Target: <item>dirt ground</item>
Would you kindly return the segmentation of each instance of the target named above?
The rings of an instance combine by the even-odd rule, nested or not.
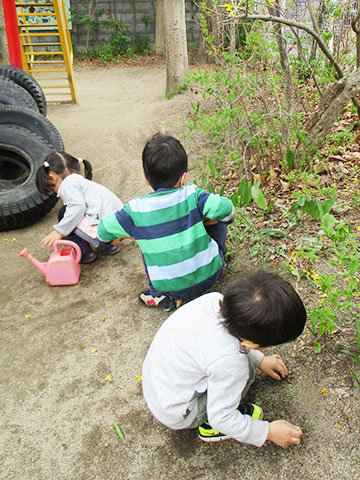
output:
[[[111,480],[215,480],[236,479],[249,480],[314,479],[355,480],[360,478],[359,417],[359,392],[349,372],[350,358],[341,353],[342,348],[355,351],[354,332],[346,326],[327,342],[321,354],[315,355],[306,335],[293,344],[276,348],[289,366],[290,374],[288,380],[277,382],[260,375],[249,396],[263,407],[266,419],[285,418],[302,427],[304,434],[301,446],[284,449],[270,443],[259,449],[230,440],[219,444],[205,444],[198,439],[195,431],[170,431],[155,420],[147,409],[136,376],[141,373],[143,359],[155,333],[168,315],[163,312],[146,309],[137,301],[137,293],[147,285],[139,249],[131,242],[115,257],[102,256],[94,264],[82,266],[80,284],[70,287],[48,287],[40,272],[17,254],[26,245],[37,259],[47,261],[48,253],[40,248],[40,239],[50,231],[56,220],[56,207],[47,217],[32,227],[0,234],[0,257],[3,279],[1,283],[0,402],[1,416],[0,449],[0,479],[24,480]],[[94,167],[94,179],[112,189],[124,201],[148,191],[142,177],[141,153],[145,140],[164,125],[176,124],[177,118],[187,110],[189,99],[186,93],[169,101],[165,97],[165,66],[157,64],[145,66],[119,66],[108,68],[76,67],[75,74],[79,105],[49,105],[48,117],[61,132],[67,152],[89,159]],[[125,438],[118,437],[113,425],[115,421],[120,426]]]

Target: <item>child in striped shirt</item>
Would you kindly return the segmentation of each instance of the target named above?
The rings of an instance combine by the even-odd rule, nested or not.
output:
[[[198,295],[215,284],[225,266],[227,224],[233,220],[233,205],[229,199],[209,193],[193,184],[186,185],[188,165],[187,155],[181,143],[174,137],[158,133],[147,142],[142,154],[143,168],[146,181],[154,191],[143,197],[133,199],[117,212],[102,219],[97,230],[100,240],[108,242],[120,237],[132,237],[137,241],[142,253],[146,272],[149,282],[149,288],[139,294],[139,300],[149,307],[158,307],[167,311],[173,310],[184,300]]]

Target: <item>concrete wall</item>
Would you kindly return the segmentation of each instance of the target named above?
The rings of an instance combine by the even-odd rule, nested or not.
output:
[[[103,10],[103,15],[97,19],[101,26],[97,32],[90,31],[86,25],[79,26],[79,22],[73,21],[72,36],[73,41],[76,47],[86,46],[89,38],[90,43],[100,40],[109,40],[109,28],[101,24],[106,19],[111,18],[112,20],[120,22],[128,27],[129,31],[128,35],[134,40],[137,38],[147,39],[153,47],[155,32],[155,2],[151,0],[94,0],[91,2],[88,0],[71,0],[71,9],[74,9],[78,15],[85,15],[89,16],[89,5],[91,4],[90,18],[95,19],[95,13]],[[186,18],[188,42],[197,42],[199,31],[198,21],[199,17],[198,9],[193,0],[186,0]]]

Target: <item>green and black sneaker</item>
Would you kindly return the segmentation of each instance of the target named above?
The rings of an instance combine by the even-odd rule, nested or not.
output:
[[[212,428],[209,423],[206,422],[198,427],[198,435],[201,440],[205,442],[216,442],[232,438],[228,436],[219,432]],[[242,414],[251,416],[253,419],[262,420],[263,416],[263,412],[260,406],[253,404],[240,404],[238,409]]]

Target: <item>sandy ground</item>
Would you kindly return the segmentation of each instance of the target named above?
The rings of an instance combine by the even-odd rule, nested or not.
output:
[[[158,423],[147,410],[136,376],[141,372],[142,362],[154,334],[166,318],[167,313],[146,309],[138,303],[137,293],[147,285],[137,245],[131,242],[115,257],[101,256],[94,264],[83,266],[80,283],[71,287],[48,287],[40,272],[18,254],[25,245],[41,261],[47,261],[48,253],[40,248],[40,239],[51,230],[57,211],[56,207],[47,217],[32,227],[2,234],[0,238],[0,259],[2,268],[1,297],[1,384],[0,479],[24,480],[66,479],[137,480],[241,479],[245,480],[316,479],[356,480],[360,478],[359,425],[359,392],[349,373],[350,360],[339,352],[344,348],[355,349],[353,331],[331,339],[324,354],[315,356],[305,340],[277,349],[288,362],[290,377],[281,383],[260,377],[250,394],[263,408],[267,419],[285,418],[301,426],[304,432],[303,445],[284,450],[270,443],[259,449],[232,441],[209,445],[201,442],[194,431],[171,432]],[[165,68],[161,65],[94,69],[79,66],[75,72],[79,105],[50,105],[48,117],[61,132],[67,151],[90,160],[94,167],[94,179],[112,189],[124,201],[148,191],[142,177],[141,153],[145,140],[165,124],[174,121],[187,109],[187,93],[169,100],[163,97],[165,86]],[[121,440],[112,425],[118,423],[124,434]],[[112,382],[104,380],[112,375]]]

